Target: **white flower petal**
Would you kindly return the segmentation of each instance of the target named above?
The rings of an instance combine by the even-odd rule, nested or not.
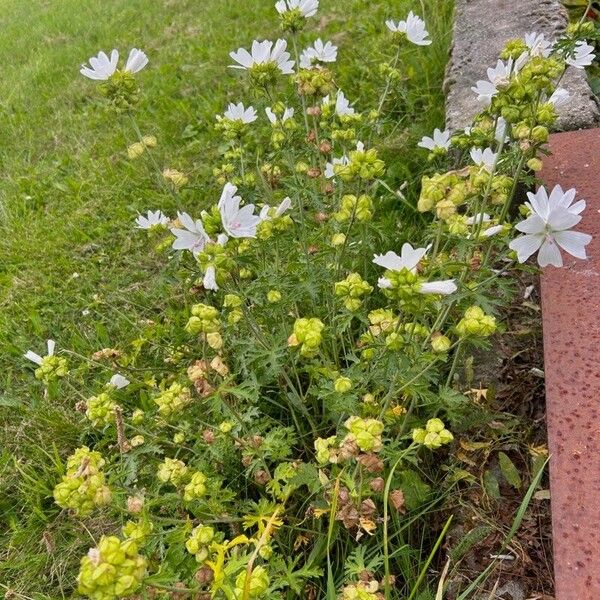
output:
[[[523,263],[539,249],[544,239],[543,235],[525,235],[517,237],[509,243],[509,248],[517,253],[518,262]]]
[[[41,356],[36,353],[32,351],[27,351],[24,355],[24,357],[38,365],[41,365],[43,360]]]
[[[428,282],[421,284],[419,291],[423,294],[431,294],[448,295],[457,291],[457,287],[453,278],[449,280],[444,280],[440,281]]]
[[[130,384],[130,381],[125,377],[119,374],[114,374],[111,378],[109,382],[109,384],[113,386],[118,389],[122,389]]]

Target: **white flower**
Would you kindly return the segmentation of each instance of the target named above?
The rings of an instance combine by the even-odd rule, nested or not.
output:
[[[433,133],[433,137],[424,136],[421,140],[417,145],[420,147],[425,148],[430,150],[434,150],[438,148],[446,150],[451,146],[450,137],[451,135],[449,130],[442,131],[438,128],[436,128]]]
[[[314,16],[316,14],[319,4],[319,0],[280,0],[274,5],[279,15],[289,11],[299,10],[305,18]]]
[[[117,389],[121,389],[129,385],[130,381],[123,376],[119,374],[115,374],[110,378],[109,384]]]
[[[423,294],[431,294],[448,295],[457,291],[457,287],[453,279],[449,279],[451,280],[446,280],[430,282],[425,282],[420,285],[419,292]]]
[[[384,255],[374,255],[373,263],[388,270],[399,271],[406,269],[415,274],[419,261],[424,257],[429,248],[413,248],[410,243],[404,243],[402,247],[400,256],[393,251],[389,251]]]
[[[116,72],[119,57],[119,53],[116,49],[112,49],[110,59],[105,52],[100,51],[97,56],[89,59],[89,67],[83,64],[79,72],[86,77],[95,80],[107,80]],[[133,48],[130,53],[124,70],[132,73],[136,73],[145,67],[148,63],[148,59],[145,53],[138,49]]]
[[[544,267],[550,264],[560,268],[563,264],[560,248],[575,257],[583,259],[587,258],[585,246],[590,243],[592,236],[581,232],[569,231],[572,227],[579,223],[582,217],[578,214],[585,208],[585,201],[580,201],[572,205],[577,190],[572,189],[565,192],[558,185],[553,189],[549,197],[543,185],[536,194],[528,193],[529,201],[527,205],[532,211],[532,215],[516,225],[516,229],[526,234],[511,241],[508,247],[517,252],[518,262],[524,262],[538,250],[537,260],[540,266]]]
[[[203,287],[208,290],[217,291],[219,288],[216,281],[216,271],[214,265],[209,265],[206,269],[203,279]]]
[[[345,96],[342,90],[338,90],[336,96],[335,102],[335,106],[336,114],[341,117],[347,115],[354,115],[355,111],[351,106],[349,100]],[[323,98],[322,103],[324,105],[328,105],[330,102],[329,94]]]
[[[236,51],[230,53],[230,57],[239,64],[235,65],[230,65],[231,68],[244,69],[250,69],[256,65],[262,65],[272,63],[284,74],[293,74],[294,61],[290,60],[290,54],[286,52],[287,42],[282,39],[278,39],[273,48],[273,42],[268,40],[260,42],[256,40],[253,41],[250,54],[245,48],[240,48]]]
[[[408,243],[404,243],[401,250],[401,254],[399,257],[395,252],[389,251],[384,255],[375,255],[373,261],[377,265],[393,271],[399,271],[406,269],[412,273],[416,273],[417,266],[419,262],[425,255],[429,248],[414,248]],[[441,281],[427,282],[419,284],[419,292],[423,294],[432,294],[447,295],[455,292],[457,287],[453,280],[445,280]],[[378,278],[378,287],[382,289],[389,289],[392,285],[391,281],[385,277]]]
[[[42,364],[43,359],[40,355],[30,350],[24,354],[24,357],[38,365],[38,366]],[[47,342],[47,356],[54,356],[55,346],[56,345],[54,340],[49,339]]]
[[[350,162],[348,157],[344,155],[340,158],[333,158],[331,162],[327,162],[325,167],[324,174],[327,179],[332,179],[335,175],[334,165],[341,165],[346,166]]]
[[[274,213],[274,217],[278,217],[282,216],[285,212],[291,208],[292,203],[290,197],[285,197],[279,205],[275,208]],[[272,206],[266,205],[261,208],[260,217],[261,221],[271,220],[272,218],[269,213],[271,212]]]
[[[149,210],[147,213],[147,216],[139,215],[136,219],[137,228],[147,230],[153,228],[151,227],[166,225],[169,223],[169,218],[164,215],[161,210],[153,211]]]
[[[312,68],[314,64],[318,62],[325,63],[335,62],[337,58],[337,47],[328,41],[324,44],[320,38],[314,42],[313,46],[306,48],[302,53],[299,60],[299,64],[301,68],[308,69]]]
[[[484,80],[480,80],[476,82],[476,86],[470,88],[475,92],[478,96],[477,100],[488,107],[491,102],[493,97],[497,94],[498,90],[494,84],[488,81]]]
[[[396,23],[392,20],[386,20],[386,26],[393,32],[404,33],[411,42],[417,45],[429,45],[433,41],[426,39],[429,35],[425,28],[425,22],[411,11],[405,21],[399,21]]]
[[[529,51],[530,56],[537,56],[548,57],[552,50],[554,43],[551,41],[546,39],[543,33],[539,34],[535,32],[527,33],[524,39]]]
[[[125,70],[131,73],[136,73],[142,70],[148,63],[148,58],[146,54],[142,51],[136,48],[132,48],[130,52],[126,63]]]
[[[506,133],[507,123],[505,119],[501,116],[499,116],[497,122],[495,132],[495,139],[498,143],[507,142],[509,141],[509,137],[505,135]]]
[[[595,57],[594,51],[594,47],[583,41],[580,41],[576,43],[574,54],[566,58],[566,63],[576,68],[581,69],[591,65]]]
[[[504,230],[504,225],[496,225],[488,228],[484,230],[481,234],[482,236],[487,238],[496,235]]]
[[[240,208],[241,197],[236,195],[237,187],[227,182],[224,187],[218,205],[221,214],[222,224],[225,231],[233,238],[252,237],[256,237],[256,229],[260,221],[260,217],[254,214],[254,205],[250,204]]]
[[[90,68],[83,64],[79,72],[86,77],[95,80],[107,80],[116,71],[119,55],[117,50],[113,49],[109,58],[104,51],[100,51],[96,57],[90,57],[89,62]]]
[[[281,118],[281,122],[283,123],[293,117],[294,113],[294,108],[285,107],[283,114]],[[275,125],[278,120],[277,116],[270,107],[266,107],[265,112],[271,124]]]
[[[173,249],[180,250],[189,250],[195,255],[199,254],[210,239],[204,229],[202,221],[199,219],[195,221],[190,215],[184,212],[178,212],[178,218],[184,229],[176,228],[171,228],[171,232],[177,237],[172,245]]]
[[[475,164],[486,169],[487,171],[491,172],[493,168],[497,158],[497,153],[495,153],[489,148],[484,149],[476,148],[472,148],[470,152],[471,158]]]
[[[230,103],[223,116],[228,119],[234,121],[240,121],[245,124],[253,123],[257,118],[257,111],[251,106],[245,108],[243,103],[241,102],[237,104]]]
[[[469,217],[466,220],[466,224],[469,225],[475,225],[481,223],[486,223],[490,221],[490,215],[486,213],[479,213],[479,214]]]
[[[562,88],[557,88],[548,99],[547,102],[551,104],[556,108],[558,108],[567,105],[570,101],[570,93],[566,89]]]
[[[511,76],[518,72],[524,63],[524,61],[520,56],[516,63],[510,57],[505,64],[502,60],[498,60],[495,67],[491,67],[487,69],[488,80],[480,80],[476,82],[476,86],[472,87],[471,90],[478,94],[478,101],[482,102],[486,106],[490,104],[492,99],[498,92],[499,88],[508,84]],[[528,56],[524,53],[525,61]]]
[[[575,215],[579,215],[586,207],[586,200],[580,200],[574,204],[572,203],[576,196],[576,188],[571,188],[565,192],[560,185],[556,185],[548,196],[545,188],[542,185],[535,194],[528,192],[529,201],[524,204],[533,212],[542,216],[542,218],[547,218],[551,211],[555,209],[563,209]]]

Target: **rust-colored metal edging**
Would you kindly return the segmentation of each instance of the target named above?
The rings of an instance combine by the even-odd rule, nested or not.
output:
[[[555,134],[550,137],[551,156],[546,159],[541,177],[548,191],[557,183],[565,189],[577,188],[577,199],[586,199],[587,206],[577,230],[589,233],[595,237],[587,248],[589,260],[577,260],[563,253],[566,265],[562,268],[547,267],[541,278],[544,353],[549,447],[556,600],[600,600],[600,128]]]

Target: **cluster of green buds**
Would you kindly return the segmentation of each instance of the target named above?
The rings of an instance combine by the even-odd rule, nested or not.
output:
[[[232,176],[235,171],[235,166],[231,163],[224,163],[219,167],[213,167],[213,175],[216,181],[220,186],[224,186],[227,182],[231,180]]]
[[[298,93],[304,96],[319,96],[323,97],[329,95],[335,88],[333,73],[328,69],[322,66],[319,66],[311,69],[299,69],[294,78],[297,85]]]
[[[352,389],[353,385],[352,381],[349,377],[343,376],[338,376],[334,381],[334,390],[338,393],[344,394],[348,392]]]
[[[555,82],[565,70],[564,60],[554,55],[546,57],[540,55],[530,56],[526,63],[512,76],[493,98],[490,110],[491,114],[500,114],[508,123],[515,124],[523,122],[531,126],[539,125],[538,116],[546,115],[541,120],[549,125],[553,123],[556,118],[556,112],[538,101],[542,95],[549,97],[554,90]],[[518,54],[528,50],[522,40],[513,40],[508,42],[501,55],[502,59],[516,58]]]
[[[292,8],[288,10],[284,10],[280,12],[280,22],[282,30],[294,34],[298,33],[305,27],[307,19],[300,8]]]
[[[372,311],[367,315],[370,323],[369,331],[374,337],[378,336],[382,333],[388,332],[393,330],[397,327],[398,319],[394,314],[392,310],[380,308]]]
[[[212,526],[198,525],[192,531],[190,536],[186,542],[186,548],[189,553],[195,557],[197,562],[202,563],[209,557],[209,548],[215,537],[215,531]]]
[[[171,168],[167,168],[163,170],[162,175],[164,180],[172,185],[176,190],[184,186],[189,182],[189,178],[182,172],[176,169]]]
[[[387,335],[385,339],[385,344],[388,349],[395,351],[402,349],[409,341],[419,338],[426,339],[429,334],[429,330],[424,325],[417,323],[411,322],[409,323],[405,323],[395,330]]]
[[[209,333],[218,332],[220,325],[219,312],[215,307],[201,303],[193,305],[191,311],[192,315],[189,319],[185,327],[186,331],[191,334],[196,335],[202,333]]]
[[[345,279],[334,284],[335,295],[343,299],[344,305],[348,311],[354,312],[359,309],[363,301],[363,296],[370,294],[374,288],[357,273],[350,273]]]
[[[354,584],[347,585],[342,589],[341,600],[379,600],[382,595],[379,591],[379,584],[375,579],[370,581],[360,581]]]
[[[112,394],[110,389],[109,389],[95,396],[90,397],[86,401],[86,416],[91,422],[94,427],[101,427],[115,422],[115,408],[117,404]]]
[[[358,197],[354,195],[345,195],[342,197],[339,210],[332,215],[337,222],[345,222],[354,219],[360,222],[366,222],[372,219],[374,208],[372,198],[368,195],[363,194]]]
[[[35,375],[36,379],[40,380],[47,385],[51,382],[59,378],[65,377],[69,373],[67,359],[53,354],[42,357],[41,363],[35,371]]]
[[[109,78],[101,83],[99,87],[101,94],[106,97],[111,105],[119,112],[129,110],[139,102],[139,94],[140,90],[133,73],[125,70],[116,70]]]
[[[319,438],[315,439],[314,444],[316,454],[315,454],[317,462],[322,465],[332,462],[337,462],[338,455],[336,446],[337,444],[337,436],[332,436],[328,438]]]
[[[260,172],[262,177],[269,187],[274,188],[278,187],[281,179],[282,174],[282,170],[280,166],[269,163],[263,163],[260,167]],[[276,132],[272,133],[272,141],[274,136]],[[280,146],[274,143],[275,147],[279,147]]]
[[[215,129],[223,134],[223,137],[228,140],[237,140],[242,138],[249,130],[249,124],[241,119],[232,119],[218,114],[216,117],[217,122],[215,125]]]
[[[300,318],[295,321],[292,334],[288,339],[288,346],[295,347],[300,345],[300,353],[302,357],[309,358],[313,357],[318,353],[320,345],[322,341],[322,332],[324,328],[322,321],[317,318]]]
[[[425,428],[413,428],[412,437],[415,443],[421,444],[432,450],[440,448],[443,444],[449,444],[454,438],[452,434],[445,426],[442,420],[438,418],[432,418],[427,421]]]
[[[177,487],[183,484],[188,479],[188,468],[183,461],[166,457],[162,463],[159,466],[157,473],[157,478],[163,483],[170,483]]]
[[[154,401],[158,406],[158,413],[165,419],[179,412],[188,405],[192,400],[191,391],[180,383],[174,382],[166,389],[154,397]]]
[[[206,243],[202,251],[197,256],[198,263],[205,274],[209,267],[215,268],[215,277],[218,285],[224,285],[228,274],[235,268],[235,263],[225,246],[219,243],[210,241]]]
[[[422,306],[425,300],[420,293],[420,290],[423,280],[417,273],[413,273],[410,269],[403,268],[399,270],[386,270],[383,275],[389,282],[389,286],[383,289],[383,293],[389,298],[399,300],[401,305],[407,310],[415,303],[415,299],[419,298],[418,302]]]
[[[67,470],[60,483],[55,486],[53,493],[54,499],[60,507],[70,509],[78,516],[82,517],[90,514],[95,507],[103,506],[109,503],[111,499],[111,492],[105,481],[105,477],[102,471],[105,462],[99,452],[90,451],[88,447],[84,446],[75,451],[67,460]]]
[[[260,89],[268,89],[276,84],[281,72],[276,62],[270,60],[265,62],[259,63],[255,62],[248,70],[249,79],[252,85]]]
[[[202,497],[206,494],[206,482],[207,478],[201,471],[197,471],[192,474],[189,482],[185,485],[184,489],[183,498],[187,503]]]
[[[497,327],[495,317],[486,314],[480,306],[470,306],[465,312],[463,317],[456,326],[456,331],[460,337],[468,337],[472,336],[483,337],[487,337],[491,335],[495,332]]]
[[[437,353],[444,353],[450,350],[452,343],[449,337],[440,333],[441,332],[437,332],[432,334],[430,340],[431,346],[433,351]]]
[[[385,61],[379,64],[378,67],[378,74],[385,82],[389,81],[391,84],[395,83],[399,83],[402,79],[402,73],[400,69],[396,67],[393,63]]]
[[[234,324],[238,322],[243,318],[242,303],[242,299],[238,295],[232,294],[226,294],[224,300],[223,304],[223,308],[228,309],[228,313],[227,318],[229,324]]]
[[[122,528],[122,533],[125,539],[131,539],[138,543],[143,544],[152,532],[153,528],[152,522],[147,519],[142,518],[140,521],[128,521]]]
[[[469,196],[473,193],[463,174],[455,171],[451,171],[441,174],[437,173],[431,176],[423,176],[421,184],[421,191],[417,206],[418,212],[434,212],[438,218],[447,221],[456,213],[456,207],[464,204]]]
[[[269,109],[268,115],[272,128],[271,141],[275,148],[280,148],[282,143],[286,140],[286,132],[294,131],[299,127],[293,117],[293,110],[285,106],[283,102],[277,102]]]
[[[356,416],[352,416],[345,421],[344,425],[350,433],[345,437],[355,442],[362,452],[379,452],[383,446],[381,435],[384,429],[384,424],[378,420],[370,418],[363,418]]]
[[[281,233],[293,226],[293,220],[289,214],[284,214],[276,215],[277,207],[271,207],[268,212],[265,219],[257,226],[257,238],[263,241],[271,238],[274,234]]]
[[[258,598],[265,594],[270,584],[270,579],[267,571],[263,566],[258,566],[252,570],[249,582],[247,570],[245,569],[237,576],[235,584],[234,595],[235,599],[241,599],[246,597],[253,598]]]
[[[151,148],[155,148],[157,144],[157,140],[155,136],[147,135],[142,137],[141,141],[132,144],[128,146],[127,150],[128,158],[132,160],[136,159],[143,155],[147,149]]]
[[[147,563],[145,558],[139,554],[136,542],[130,538],[122,542],[117,536],[102,536],[97,547],[90,549],[87,555],[82,558],[79,573],[77,579],[79,593],[85,595],[94,600],[112,600],[133,595],[140,587],[146,572]]]
[[[333,172],[345,181],[350,181],[356,178],[367,181],[382,177],[385,172],[385,164],[382,160],[378,158],[377,150],[373,148],[365,150],[363,144],[359,143],[356,150],[351,151],[348,157],[350,161],[346,164],[336,164]]]
[[[361,351],[361,358],[367,361],[372,360],[375,355],[375,348],[373,346],[377,338],[383,333],[388,333],[389,335],[397,329],[398,323],[398,319],[390,309],[377,309],[370,312],[368,317],[371,324],[368,331],[361,335],[360,342],[362,346],[368,346]]]
[[[470,175],[470,189],[482,195],[487,192],[489,193],[489,199],[492,205],[503,205],[506,201],[513,187],[514,181],[510,176],[502,174],[496,174],[492,175],[486,170],[474,166],[469,169]]]

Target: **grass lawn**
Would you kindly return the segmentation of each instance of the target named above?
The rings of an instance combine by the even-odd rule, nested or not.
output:
[[[227,70],[229,51],[248,45],[254,37],[272,39],[281,34],[272,0],[114,0],[92,1],[0,0],[2,77],[0,81],[0,159],[3,173],[0,186],[0,463],[0,589],[13,590],[18,598],[70,598],[80,555],[90,543],[85,531],[75,522],[65,525],[52,502],[51,491],[56,481],[58,459],[81,442],[74,405],[80,398],[77,391],[47,401],[40,386],[32,386],[31,368],[21,356],[28,349],[40,352],[47,337],[55,339],[59,346],[86,357],[99,349],[118,345],[120,339],[135,339],[143,320],[156,316],[171,291],[163,265],[147,252],[147,240],[132,229],[136,214],[154,207],[172,215],[177,207],[197,212],[209,203],[203,198],[216,190],[212,175],[219,139],[213,128],[215,114],[222,112],[228,101],[238,101],[235,73]],[[346,80],[361,80],[361,86],[347,91],[357,106],[381,93],[372,76],[377,66],[363,61],[364,46],[385,48],[384,19],[403,16],[411,7],[425,16],[434,44],[407,61],[404,75],[412,81],[408,92],[391,92],[398,105],[398,125],[384,147],[391,182],[418,181],[421,171],[414,153],[415,140],[443,124],[442,78],[450,40],[451,0],[415,1],[321,0],[319,35],[340,45],[341,88]],[[139,77],[144,95],[138,112],[141,131],[158,137],[156,156],[160,166],[184,170],[192,183],[176,201],[159,187],[151,164],[127,159],[126,148],[135,138],[128,120],[107,110],[94,84],[79,75],[78,66],[101,49],[119,48],[123,56],[132,46],[143,48],[151,64]],[[85,394],[86,383],[81,376],[80,391]]]

